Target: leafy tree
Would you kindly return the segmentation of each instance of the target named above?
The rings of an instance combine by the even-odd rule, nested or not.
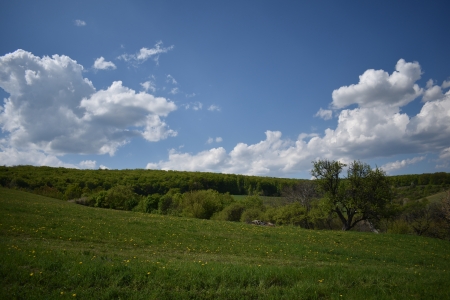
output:
[[[80,198],[82,194],[82,190],[80,186],[77,185],[79,184],[73,184],[69,186],[65,192],[64,196],[65,200],[69,200],[77,198]]]
[[[313,168],[311,173],[317,180],[318,187],[324,194],[326,200],[331,206],[331,210],[337,214],[343,225],[342,230],[349,230],[363,220],[378,220],[385,213],[387,204],[390,203],[393,197],[389,181],[384,171],[378,168],[373,170],[369,165],[358,161],[354,161],[348,166],[346,178],[341,178],[341,173],[346,165],[338,161],[319,160],[313,162]]]

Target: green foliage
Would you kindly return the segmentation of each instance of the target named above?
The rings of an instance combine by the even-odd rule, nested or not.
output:
[[[215,220],[228,221],[239,222],[245,209],[245,207],[242,203],[234,202],[236,203],[232,203],[224,208],[223,210],[215,214],[215,215],[211,218]]]
[[[248,223],[254,220],[260,220],[264,218],[264,212],[259,208],[248,208],[246,209],[245,209],[241,216],[241,217],[240,221]]]
[[[77,184],[73,184],[69,185],[65,192],[64,197],[65,200],[69,200],[73,199],[80,198],[82,194],[82,190],[80,186]]]
[[[40,195],[57,199],[63,199],[64,197],[64,195],[57,189],[53,187],[50,187],[46,185],[43,186],[39,187],[38,187],[33,190],[33,193]]]
[[[374,219],[379,220],[386,212],[386,206],[390,203],[393,198],[390,182],[384,171],[378,168],[372,170],[369,165],[358,161],[354,161],[348,166],[346,179],[344,180],[339,176],[346,165],[336,161],[319,160],[313,163],[313,168],[311,173],[317,180],[318,188],[320,189],[331,206],[332,211],[337,214],[343,225],[343,230],[349,230],[362,221]]]
[[[262,211],[266,210],[265,209],[263,202],[263,200],[257,195],[252,195],[244,198],[241,202],[245,207],[247,209],[258,209]]]
[[[108,190],[114,186],[119,185],[132,186],[135,194],[146,196],[158,193],[163,196],[168,193],[170,189],[177,188],[181,194],[189,191],[214,189],[220,193],[227,193],[238,195],[245,195],[249,191],[258,191],[259,194],[269,196],[280,196],[282,187],[298,180],[292,179],[274,178],[200,172],[187,172],[152,170],[83,170],[60,168],[25,166],[6,167],[0,165],[0,185],[6,187],[32,191],[38,188],[47,186],[55,188],[64,194],[70,185],[74,184],[79,186],[85,193],[92,194],[104,190]]]
[[[180,205],[181,207],[183,216],[196,218],[201,219],[210,219],[214,213],[218,212],[223,209],[225,202],[230,200],[224,198],[228,196],[220,195],[217,191],[211,190],[201,190],[197,191],[189,192],[184,194]]]
[[[141,206],[136,209],[139,210],[140,208],[145,209],[142,203],[141,205],[142,199],[138,195],[134,193],[132,187],[119,185],[114,187],[107,191],[101,191],[96,193],[89,196],[90,201],[88,202],[93,204],[93,206],[101,208],[109,208],[119,210],[132,210],[140,204]]]
[[[307,209],[299,203],[294,203],[279,208],[276,213],[273,217],[274,220],[277,225],[289,225],[300,226],[307,229]]]

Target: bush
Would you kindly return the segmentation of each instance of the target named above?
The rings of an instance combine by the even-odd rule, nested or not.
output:
[[[397,219],[399,220],[395,220],[388,225],[388,229],[387,231],[388,233],[397,234],[410,234],[412,231],[410,227],[406,221],[401,219]]]
[[[80,198],[82,194],[82,189],[77,185],[79,184],[71,184],[66,190],[64,196],[64,200],[69,200],[73,199]]]
[[[263,218],[264,217],[264,213],[261,209],[257,208],[249,208],[244,211],[241,216],[241,222],[245,222],[248,223],[254,220],[259,220]]]
[[[239,222],[243,213],[245,209],[245,206],[241,203],[239,203],[235,202],[226,207],[221,211],[215,214],[212,218],[212,219],[224,221],[230,221]]]
[[[277,225],[291,225],[298,226],[307,227],[307,211],[305,207],[298,203],[287,205],[279,208],[274,216],[274,220]]]
[[[161,196],[160,194],[153,194],[141,199],[138,204],[133,210],[135,211],[147,213],[153,213],[158,211],[158,207]]]
[[[198,191],[194,191],[183,194],[183,198],[181,204],[182,212],[183,216],[196,218],[203,219],[210,219],[213,214],[223,209],[224,206],[221,195],[216,191],[212,190],[202,190]]]
[[[160,214],[164,214],[179,215],[180,213],[180,203],[182,198],[182,194],[179,193],[179,189],[170,189],[164,196],[160,197],[158,204],[158,211]]]
[[[131,210],[139,204],[139,196],[133,192],[132,186],[119,185],[114,187],[107,191],[101,191],[91,196],[91,197],[95,207],[105,208],[109,208],[121,210]]]

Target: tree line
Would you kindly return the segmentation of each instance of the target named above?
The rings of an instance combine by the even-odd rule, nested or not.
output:
[[[24,166],[10,167],[0,167],[0,184],[6,187],[20,189],[93,207],[126,210],[147,213],[229,221],[249,222],[256,219],[280,225],[291,225],[309,229],[358,230],[423,235],[440,238],[450,239],[450,192],[440,199],[430,201],[427,196],[449,189],[449,185],[442,173],[415,175],[406,175],[390,177],[382,170],[378,168],[372,169],[369,165],[357,160],[347,165],[338,161],[320,160],[313,162],[311,174],[315,180],[305,180],[209,173],[144,170],[82,170],[58,168]],[[428,185],[417,185],[427,181]]]
[[[233,195],[251,195],[255,194],[267,196],[280,196],[283,187],[295,184],[299,180],[280,178],[199,172],[189,172],[135,169],[137,170],[85,170],[61,168],[26,166],[16,166],[12,167],[0,166],[0,186],[20,189],[55,198],[69,200],[76,194],[80,192],[87,195],[101,191],[106,191],[117,185],[131,186],[134,193],[144,196],[155,194],[165,195],[170,189],[177,188],[182,193],[191,191],[212,189],[220,193],[229,193]]]

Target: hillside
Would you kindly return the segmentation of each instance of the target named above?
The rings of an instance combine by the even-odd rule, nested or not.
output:
[[[180,218],[131,212],[90,208],[18,191],[0,188],[0,255],[1,299],[49,299],[65,297],[88,299],[147,299],[152,298],[219,299],[294,299],[412,299],[450,299],[450,242],[407,235],[384,234],[380,235],[354,232],[311,231],[293,227],[262,227],[238,223]]]

